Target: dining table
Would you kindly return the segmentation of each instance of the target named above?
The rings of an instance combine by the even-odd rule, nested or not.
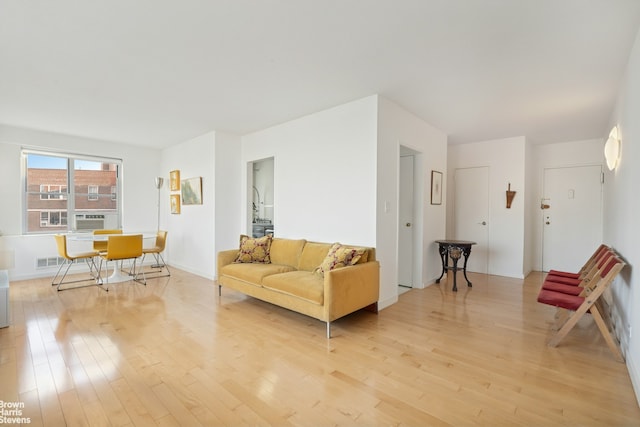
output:
[[[107,241],[107,243],[110,236],[135,235],[143,235],[143,243],[151,239],[154,243],[158,232],[124,232],[120,234],[94,234],[91,232],[73,232],[67,234],[67,240],[77,242],[81,244],[82,242]],[[109,283],[118,283],[133,280],[133,277],[127,272],[122,271],[122,266],[118,267],[118,263],[114,262],[113,272],[109,275],[108,280]]]

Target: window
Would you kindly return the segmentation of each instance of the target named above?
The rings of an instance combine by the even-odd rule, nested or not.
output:
[[[65,199],[67,191],[66,185],[60,185],[40,184],[40,199],[42,200]]]
[[[67,226],[67,211],[41,211],[40,216],[40,227],[52,227]]]
[[[120,228],[121,216],[118,193],[121,187],[119,180],[121,165],[121,160],[94,157],[23,150],[23,157],[25,166],[23,206],[24,222],[24,233],[43,233],[71,231],[82,227],[82,220],[97,215],[104,220],[105,227]]]
[[[99,187],[95,185],[89,185],[88,188],[88,200],[91,201],[95,201],[99,200]]]

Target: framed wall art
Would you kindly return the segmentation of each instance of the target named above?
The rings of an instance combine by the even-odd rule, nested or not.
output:
[[[180,194],[173,194],[169,196],[171,197],[170,198],[171,214],[180,214],[181,204]]]
[[[179,191],[180,189],[180,182],[181,184],[180,177],[180,171],[178,170],[174,170],[170,172],[170,190],[173,191]]]
[[[181,185],[182,203],[184,205],[195,205],[202,204],[202,179],[203,178],[199,177],[187,179],[182,181]]]
[[[439,171],[431,170],[431,205],[442,205],[442,172],[437,172]]]

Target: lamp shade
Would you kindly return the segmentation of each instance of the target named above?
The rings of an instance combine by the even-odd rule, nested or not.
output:
[[[604,147],[604,155],[606,160],[607,166],[610,170],[614,170],[617,165],[620,153],[620,143],[618,127],[614,126],[611,131],[607,140]]]

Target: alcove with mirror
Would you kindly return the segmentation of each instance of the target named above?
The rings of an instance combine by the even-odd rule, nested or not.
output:
[[[274,232],[274,158],[273,157],[251,162],[250,166],[251,176],[251,186],[249,200],[250,210],[251,228],[253,237],[260,237]]]

